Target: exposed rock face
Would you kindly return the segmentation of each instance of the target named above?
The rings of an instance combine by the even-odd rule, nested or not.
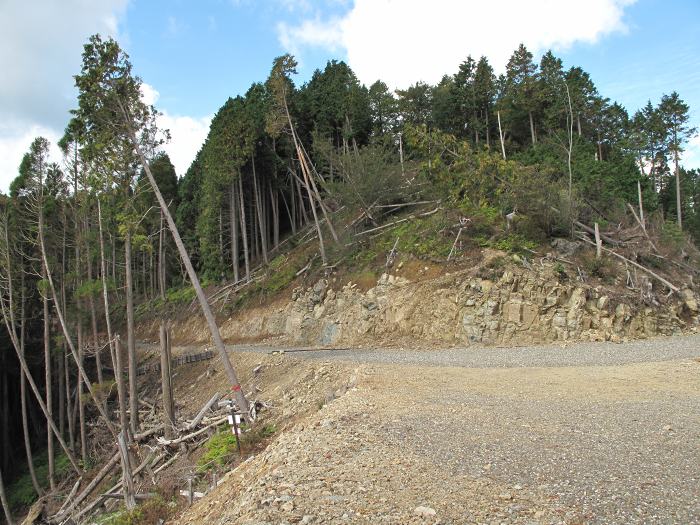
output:
[[[453,344],[500,344],[517,345],[572,340],[620,340],[674,334],[698,324],[698,301],[692,290],[684,289],[678,298],[669,298],[668,304],[652,307],[644,305],[631,292],[628,299],[614,299],[598,289],[573,282],[559,282],[552,268],[546,267],[537,270],[513,269],[506,270],[496,282],[458,273],[418,283],[393,275],[382,275],[375,287],[363,293],[351,282],[336,293],[323,279],[307,290],[295,289],[289,304],[282,308],[254,311],[228,321],[223,328],[224,336],[255,337],[263,335],[284,336],[292,344],[317,345],[353,344],[383,340],[407,338],[419,341]]]

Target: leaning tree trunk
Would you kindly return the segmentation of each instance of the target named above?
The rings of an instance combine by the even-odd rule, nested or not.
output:
[[[129,129],[131,142],[138,156],[163,213],[165,217],[181,258],[186,267],[189,278],[194,288],[202,310],[207,322],[213,341],[219,353],[230,382],[239,409],[248,417],[249,409],[247,400],[243,392],[235,370],[232,365],[215,319],[199,280],[172,216],[153,176],[140,144],[132,127],[132,123],[124,106],[119,105],[125,122]]]
[[[138,410],[138,390],[136,373],[137,369],[135,343],[134,309],[133,298],[133,285],[132,262],[132,238],[131,231],[127,231],[125,238],[125,258],[126,280],[126,305],[127,327],[127,346],[129,378],[129,392],[130,424],[131,436],[135,435],[139,429]]]
[[[23,354],[20,350],[20,343],[14,328],[14,320],[12,314],[7,312],[4,301],[0,301],[0,308],[2,312],[4,321],[19,362],[22,372],[26,378],[46,420],[47,423],[53,432],[67,456],[77,474],[81,474],[81,470],[74,456],[62,437],[59,430],[52,419],[49,415],[45,401],[38,388],[31,374],[25,358]]]

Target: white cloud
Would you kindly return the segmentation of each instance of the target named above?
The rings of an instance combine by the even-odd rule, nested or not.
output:
[[[681,160],[683,166],[688,169],[700,169],[700,135],[697,135],[689,141],[683,154]]]
[[[176,170],[178,176],[184,175],[204,142],[208,133],[212,116],[197,118],[186,116],[177,116],[171,115],[166,112],[159,117],[159,126],[170,131],[171,139],[163,148],[168,155]]]
[[[380,78],[393,87],[405,87],[419,80],[435,83],[446,73],[454,72],[460,62],[470,54],[474,57],[487,56],[496,70],[502,70],[514,49],[523,41],[533,53],[548,49],[563,50],[578,42],[593,43],[607,34],[626,30],[623,20],[624,8],[637,0],[493,0],[489,2],[441,0],[357,0],[344,17],[321,20],[318,16],[304,20],[294,26],[283,24],[278,25],[278,37],[282,45],[291,52],[297,52],[305,46],[325,47],[332,50],[339,46],[346,50],[349,64],[364,83],[369,84]]]
[[[18,175],[18,169],[24,154],[28,152],[33,139],[42,136],[50,141],[51,146],[49,151],[51,160],[60,164],[62,156],[56,144],[60,137],[57,132],[51,129],[37,124],[22,128],[4,123],[0,125],[0,191],[7,192],[10,184]]]
[[[0,32],[2,39],[0,50],[0,71],[6,72],[0,86],[0,191],[6,190],[17,174],[17,167],[32,140],[38,135],[43,135],[54,143],[59,138],[69,118],[68,110],[76,104],[72,76],[80,72],[82,47],[90,35],[97,33],[117,37],[120,20],[126,9],[127,0],[63,0],[59,2],[52,0],[34,0],[29,4],[20,0],[2,0],[0,4]]]
[[[277,23],[277,30],[278,38],[283,48],[295,55],[299,55],[303,46],[309,46],[322,47],[334,52],[338,50],[342,45],[342,19],[336,18],[329,21],[324,21],[317,15],[315,19],[304,20],[298,25],[290,25],[284,22]]]
[[[173,115],[166,111],[162,111],[157,120],[159,128],[169,130],[171,139],[163,148],[168,155],[175,168],[177,175],[182,176],[186,172],[206,138],[212,118],[212,115],[199,118],[177,115]],[[156,105],[160,95],[154,87],[144,82],[141,86],[141,97],[144,103],[151,105]]]

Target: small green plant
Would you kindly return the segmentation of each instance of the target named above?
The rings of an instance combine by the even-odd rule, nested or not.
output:
[[[512,253],[518,253],[536,248],[536,243],[527,239],[521,235],[516,233],[512,233],[507,236],[497,241],[493,245],[493,247],[499,250],[506,251]]]
[[[130,511],[123,509],[107,514],[103,515],[94,522],[100,525],[151,525],[169,517],[171,510],[165,500],[160,496],[155,496]]]
[[[237,453],[237,438],[228,430],[224,430],[213,435],[204,445],[205,452],[199,459],[197,468],[199,472],[203,472],[223,466],[229,463]]]
[[[559,280],[562,280],[567,278],[566,270],[561,262],[557,262],[554,266],[553,270]]]
[[[7,487],[8,497],[9,503],[11,508],[17,510],[29,507],[36,501],[36,493],[33,487],[30,475],[25,465],[22,472],[16,480]],[[45,488],[48,487],[48,456],[46,450],[41,453],[34,455],[35,471],[40,484]],[[55,475],[58,480],[64,477],[70,472],[71,468],[69,460],[66,456],[61,454],[56,456],[55,461]]]

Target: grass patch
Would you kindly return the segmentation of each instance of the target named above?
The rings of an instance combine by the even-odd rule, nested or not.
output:
[[[237,453],[237,439],[230,430],[225,430],[216,433],[204,444],[204,452],[198,461],[197,466],[198,472],[204,472],[222,467],[230,463],[233,458]]]
[[[37,496],[33,486],[26,462],[18,478],[8,485],[7,490],[8,500],[10,507],[14,510],[19,510],[30,506],[36,501]],[[33,456],[36,474],[39,484],[45,489],[49,487],[48,478],[48,455],[45,450]],[[68,459],[65,455],[61,454],[55,456],[55,477],[59,480],[67,476],[71,470],[71,466]]]
[[[161,496],[155,496],[130,511],[122,509],[112,513],[102,515],[95,520],[95,523],[99,525],[152,525],[157,523],[161,520],[167,520],[171,512],[171,508]]]

